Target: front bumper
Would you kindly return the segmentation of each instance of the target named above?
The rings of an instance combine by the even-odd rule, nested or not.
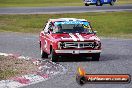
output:
[[[96,53],[101,53],[101,50],[55,50],[55,53],[60,54],[83,54]]]

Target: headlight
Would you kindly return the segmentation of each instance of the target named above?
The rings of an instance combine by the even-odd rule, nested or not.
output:
[[[95,41],[94,44],[94,49],[98,49],[101,48],[101,42],[99,41]]]
[[[61,49],[65,47],[65,43],[63,42],[58,42],[58,48]]]

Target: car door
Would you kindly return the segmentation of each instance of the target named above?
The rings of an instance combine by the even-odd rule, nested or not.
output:
[[[50,22],[47,22],[45,26],[43,27],[43,31],[41,33],[41,44],[43,51],[47,52],[48,54],[48,46],[47,37],[49,25]]]

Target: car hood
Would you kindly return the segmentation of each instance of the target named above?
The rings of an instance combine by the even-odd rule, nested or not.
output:
[[[100,40],[95,34],[91,34],[81,33],[83,34],[79,33],[71,33],[67,34],[52,34],[52,37],[57,40],[60,41],[86,41],[95,40],[100,41]]]

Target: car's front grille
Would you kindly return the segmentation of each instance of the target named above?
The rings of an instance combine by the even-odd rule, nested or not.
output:
[[[94,46],[94,42],[64,42],[64,44],[63,48],[93,48]]]

